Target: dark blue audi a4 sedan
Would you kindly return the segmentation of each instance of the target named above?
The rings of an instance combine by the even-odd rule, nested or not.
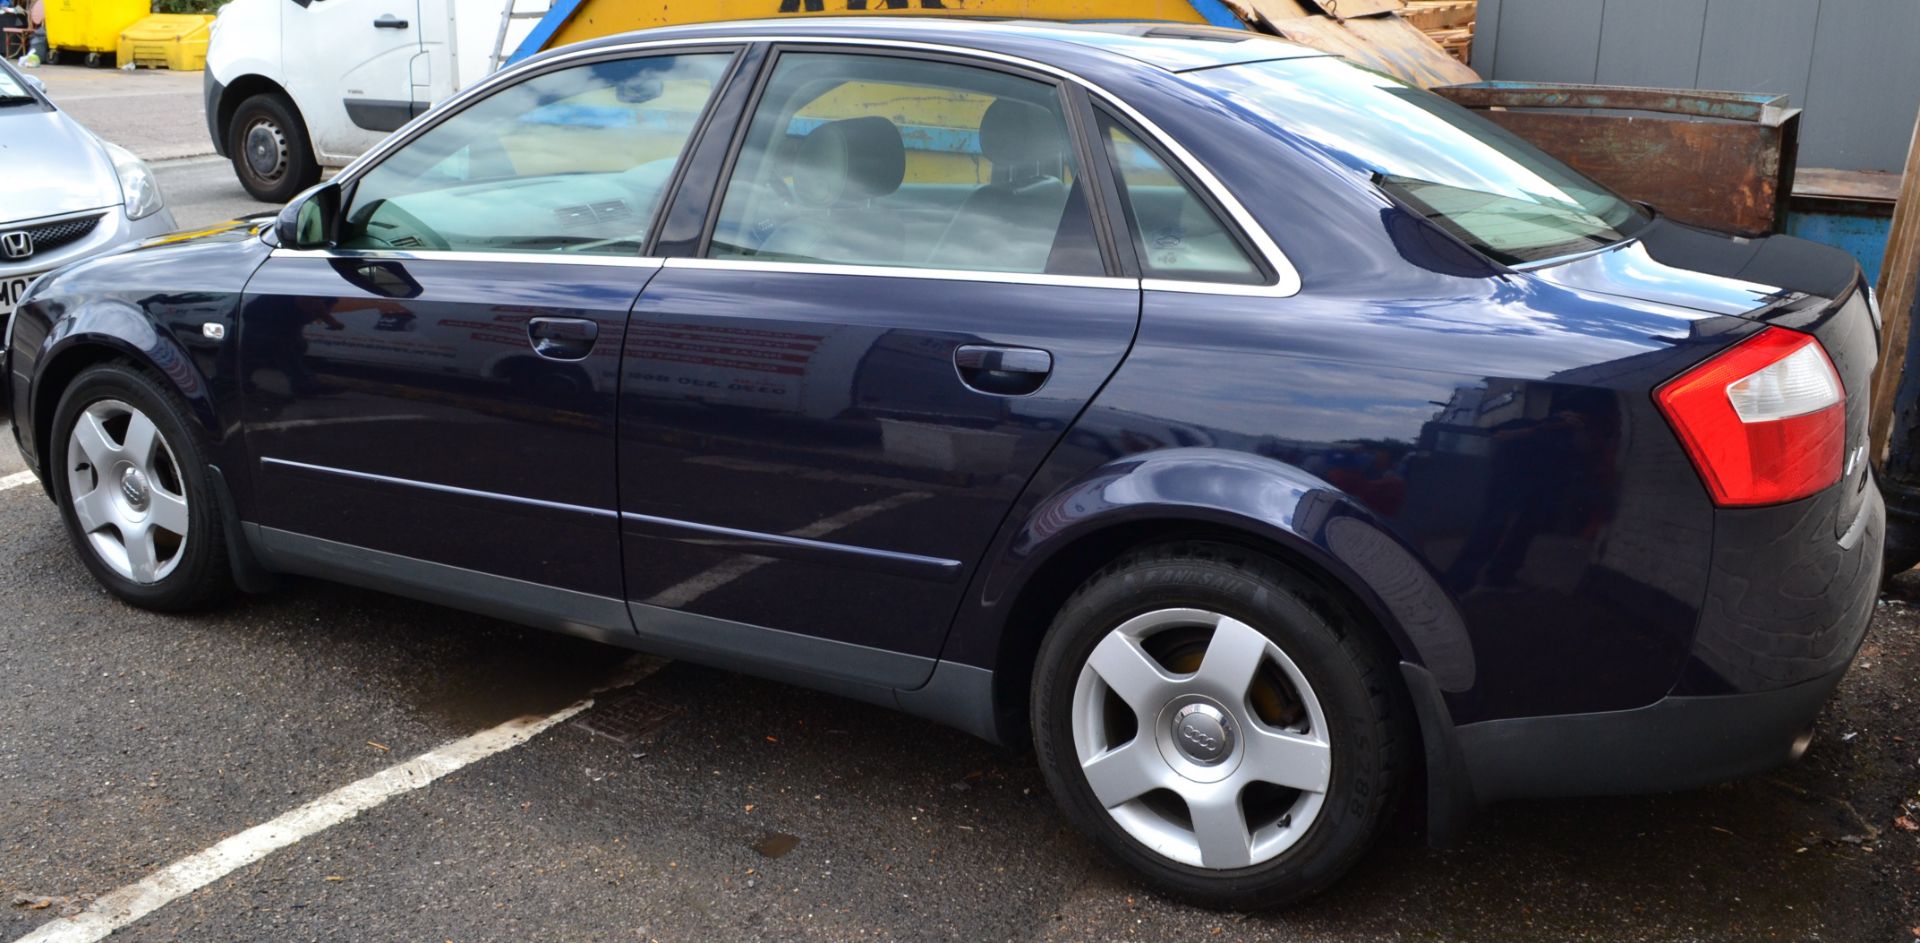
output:
[[[1692,788],[1789,762],[1862,641],[1879,578],[1884,514],[1864,453],[1878,314],[1854,261],[1791,237],[1739,239],[1681,225],[1616,195],[1453,104],[1338,59],[1251,34],[1175,27],[816,19],[656,30],[555,50],[492,77],[425,115],[269,222],[168,238],[41,278],[11,324],[4,358],[15,434],[98,581],[134,606],[183,611],[303,573],[860,697],[1034,751],[1065,815],[1108,851],[1170,892],[1218,906],[1271,906],[1323,889],[1362,856],[1398,802],[1417,802],[1442,842],[1487,800]]]

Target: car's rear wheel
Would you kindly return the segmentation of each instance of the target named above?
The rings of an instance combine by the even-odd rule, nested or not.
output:
[[[90,571],[113,594],[134,605],[166,612],[198,608],[232,592],[219,497],[208,478],[209,457],[203,438],[174,393],[140,370],[112,364],[89,368],[73,381],[56,409],[51,439],[53,490],[75,546]]]
[[[303,123],[299,121],[291,104],[284,96],[274,93],[261,93],[243,100],[236,109],[229,127],[228,154],[243,188],[256,199],[271,203],[284,203],[319,181],[322,172],[312,151]]]
[[[1052,791],[1071,819],[1113,854],[1171,893],[1203,904],[1248,909],[1283,905],[1325,888],[1356,862],[1379,831],[1402,775],[1404,742],[1386,659],[1363,633],[1298,577],[1263,556],[1221,545],[1188,542],[1135,553],[1094,576],[1063,608],[1042,644],[1033,690],[1033,729],[1038,755]]]

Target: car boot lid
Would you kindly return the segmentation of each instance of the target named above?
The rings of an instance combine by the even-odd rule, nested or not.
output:
[[[1843,251],[1791,236],[1744,238],[1703,230],[1658,217],[1634,238],[1604,250],[1528,269],[1531,275],[1561,287],[1673,305],[1707,313],[1770,321],[1784,302],[1802,294],[1837,300],[1849,294],[1860,276],[1857,262]]]

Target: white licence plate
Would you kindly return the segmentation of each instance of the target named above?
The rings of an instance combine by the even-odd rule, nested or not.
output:
[[[38,273],[32,275],[0,277],[0,319],[11,315],[28,286]]]

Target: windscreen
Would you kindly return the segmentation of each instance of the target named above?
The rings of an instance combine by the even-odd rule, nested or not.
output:
[[[1630,237],[1649,221],[1643,210],[1471,111],[1392,78],[1329,56],[1242,64],[1188,73],[1190,78],[1245,112],[1299,135],[1357,171],[1368,174],[1384,191],[1494,260],[1508,265],[1533,262],[1606,246]]]
[[[35,101],[24,86],[8,69],[0,68],[0,101],[24,100]]]

